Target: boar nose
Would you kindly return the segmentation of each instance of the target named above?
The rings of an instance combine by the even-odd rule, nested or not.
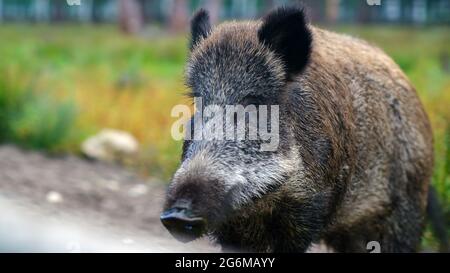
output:
[[[183,242],[189,242],[194,240],[200,237],[204,233],[206,225],[206,221],[201,217],[193,217],[192,212],[189,208],[182,208],[176,207],[168,210],[162,213],[160,217],[162,223],[175,238]]]

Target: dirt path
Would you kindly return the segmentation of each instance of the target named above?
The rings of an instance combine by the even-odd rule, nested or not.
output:
[[[160,224],[159,215],[164,196],[165,187],[162,183],[155,181],[146,181],[117,166],[96,162],[88,161],[71,156],[51,158],[36,152],[25,151],[11,146],[0,146],[0,198],[10,200],[23,204],[27,207],[33,207],[54,218],[69,216],[81,225],[88,225],[115,231],[122,234],[124,238],[131,236],[138,238],[145,238],[150,247],[154,244],[169,246],[169,250],[178,251],[218,251],[216,247],[211,246],[206,240],[196,242],[190,245],[184,245],[176,243]],[[125,239],[129,243],[134,240]]]

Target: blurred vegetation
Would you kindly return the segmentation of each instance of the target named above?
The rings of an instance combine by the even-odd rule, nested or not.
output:
[[[168,179],[179,163],[181,143],[173,141],[170,135],[170,128],[174,119],[170,117],[170,111],[175,104],[191,102],[182,95],[186,92],[183,82],[184,63],[187,55],[186,38],[177,36],[137,37],[122,36],[114,27],[105,26],[97,27],[64,25],[64,27],[19,25],[1,25],[0,30],[0,76],[0,141],[17,143],[27,147],[53,152],[64,152],[79,153],[80,143],[87,137],[106,127],[124,130],[133,134],[141,142],[141,153],[137,167],[144,174]],[[393,26],[340,26],[332,29],[363,38],[383,48],[401,66],[417,89],[430,117],[435,133],[436,168],[433,180],[445,207],[446,219],[450,221],[450,32],[450,27],[420,28]],[[423,240],[426,246],[432,246],[436,244],[428,230]]]
[[[69,101],[62,101],[55,96],[49,93],[36,93],[24,86],[23,81],[10,81],[9,78],[13,78],[13,69],[2,69],[3,76],[0,80],[0,142],[12,141],[26,147],[44,150],[51,152],[65,151],[63,142],[72,141],[69,136],[74,129],[74,123],[76,116],[75,106],[73,102]]]
[[[52,26],[2,25],[0,29],[2,40],[0,44],[0,129],[0,140],[18,143],[27,147],[42,149],[54,152],[80,153],[80,143],[89,136],[98,132],[103,128],[114,128],[130,132],[140,141],[142,150],[138,164],[139,170],[145,174],[168,178],[178,163],[181,144],[173,141],[170,134],[170,130],[173,120],[170,116],[170,109],[177,104],[190,102],[182,95],[186,92],[183,81],[184,63],[187,55],[185,37],[137,38],[123,36],[113,27],[66,26],[62,28]]]

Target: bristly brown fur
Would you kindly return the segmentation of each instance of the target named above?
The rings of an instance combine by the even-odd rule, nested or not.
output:
[[[429,184],[433,166],[433,139],[430,123],[415,90],[399,67],[381,50],[361,40],[316,28],[307,23],[302,12],[295,8],[277,10],[260,21],[224,23],[199,36],[194,33],[194,43],[186,70],[188,86],[208,104],[229,105],[242,104],[250,97],[265,105],[280,105],[280,144],[277,152],[261,153],[257,143],[243,142],[186,141],[183,150],[182,165],[175,175],[168,193],[166,208],[170,207],[176,199],[187,195],[196,202],[196,212],[207,217],[209,234],[226,249],[268,252],[303,252],[314,242],[323,240],[337,252],[365,252],[367,242],[378,241],[383,252],[412,252],[417,250],[421,237]]]

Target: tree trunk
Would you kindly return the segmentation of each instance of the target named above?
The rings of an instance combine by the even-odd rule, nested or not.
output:
[[[325,8],[325,3],[324,1],[310,0],[304,0],[303,2],[305,5],[308,15],[308,16],[312,22],[322,22],[325,16],[324,12]]]
[[[357,18],[358,22],[365,24],[365,23],[369,23],[371,20],[371,16],[370,9],[374,7],[370,6],[364,1],[359,3],[357,11],[358,15]]]
[[[64,2],[60,1],[53,1],[52,3],[54,6],[54,12],[52,15],[52,19],[55,21],[62,21],[64,18],[64,9],[67,4],[64,0]]]
[[[34,4],[34,20],[38,21],[39,22],[48,20],[50,16],[50,5],[49,0],[36,0]]]
[[[170,30],[173,32],[180,32],[185,31],[188,24],[188,12],[187,1],[183,0],[174,0],[172,4],[171,13],[169,19]]]
[[[80,20],[82,22],[90,22],[92,21],[93,11],[93,0],[84,0],[80,6],[78,8],[78,14],[77,12],[78,20]]]
[[[139,1],[135,0],[119,0],[119,22],[121,30],[125,33],[130,34],[134,34],[138,33],[142,30],[143,26],[143,15],[141,12],[141,7]]]
[[[154,0],[140,0],[141,5],[142,9],[143,20],[145,23],[149,23],[155,20],[155,19],[152,13],[152,9],[154,6]]]
[[[3,0],[0,0],[0,22],[4,21],[3,20]]]
[[[218,23],[220,19],[220,12],[222,5],[222,0],[206,0],[206,9],[209,11],[211,23],[214,25]]]
[[[328,23],[334,23],[338,20],[339,14],[339,0],[327,0],[326,3],[326,19]]]

